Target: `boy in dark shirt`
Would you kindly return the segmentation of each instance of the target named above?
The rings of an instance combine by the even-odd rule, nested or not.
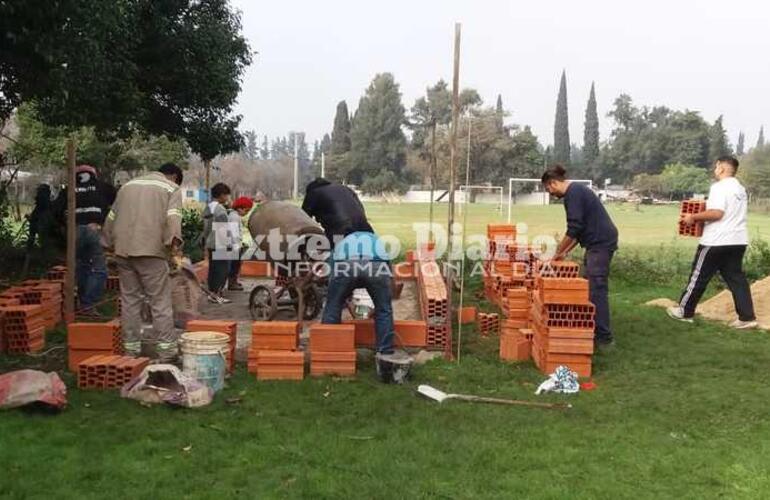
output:
[[[554,165],[546,170],[541,179],[545,189],[552,195],[563,199],[567,221],[567,231],[557,248],[553,260],[562,260],[578,244],[585,248],[584,268],[586,277],[589,281],[590,299],[596,308],[595,323],[595,344],[600,348],[612,345],[614,341],[610,325],[610,314],[608,298],[608,283],[610,263],[617,248],[618,232],[602,203],[589,187],[579,183],[574,183],[567,180],[565,169],[560,165]]]

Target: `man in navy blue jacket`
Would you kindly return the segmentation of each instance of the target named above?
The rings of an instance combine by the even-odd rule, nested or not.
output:
[[[617,249],[618,231],[598,197],[587,185],[571,182],[567,178],[565,169],[560,165],[553,165],[546,170],[541,179],[545,189],[552,195],[563,199],[567,221],[567,231],[557,248],[553,260],[560,260],[567,256],[572,249],[579,244],[585,249],[584,270],[589,283],[590,301],[594,304],[596,312],[595,321],[595,344],[600,348],[612,345],[614,341],[610,325],[610,314],[608,298],[608,283],[610,263],[614,253]]]

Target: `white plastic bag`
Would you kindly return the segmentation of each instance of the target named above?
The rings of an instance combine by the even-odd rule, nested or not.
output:
[[[121,390],[122,397],[149,403],[162,403],[191,408],[205,406],[211,403],[214,394],[209,387],[185,374],[176,366],[168,364],[148,365],[139,376],[124,386]]]

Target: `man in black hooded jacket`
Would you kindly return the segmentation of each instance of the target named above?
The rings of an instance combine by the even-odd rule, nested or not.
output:
[[[335,184],[323,178],[318,178],[308,184],[302,208],[306,213],[317,220],[323,227],[332,249],[337,241],[354,232],[361,231],[374,233],[373,229],[367,220],[364,207],[355,192],[349,187],[339,184]]]

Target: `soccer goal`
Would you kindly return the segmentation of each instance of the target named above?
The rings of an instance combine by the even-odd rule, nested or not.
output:
[[[501,212],[503,207],[504,194],[504,190],[503,186],[471,185],[462,185],[458,188],[462,194],[462,204],[464,205],[471,202],[471,194],[475,191],[481,193],[481,198],[477,195],[475,202],[480,203],[495,204],[498,212]]]
[[[507,222],[510,223],[512,215],[513,195],[513,190],[512,190],[514,183],[535,184],[536,187],[541,185],[542,183],[541,179],[537,178],[508,178],[508,197],[507,218]],[[549,204],[550,196],[546,191],[538,192],[537,193],[542,195],[542,203],[536,203],[539,204],[545,205]],[[570,182],[576,182],[588,184],[588,185],[593,190],[593,181],[586,179],[570,179]]]

